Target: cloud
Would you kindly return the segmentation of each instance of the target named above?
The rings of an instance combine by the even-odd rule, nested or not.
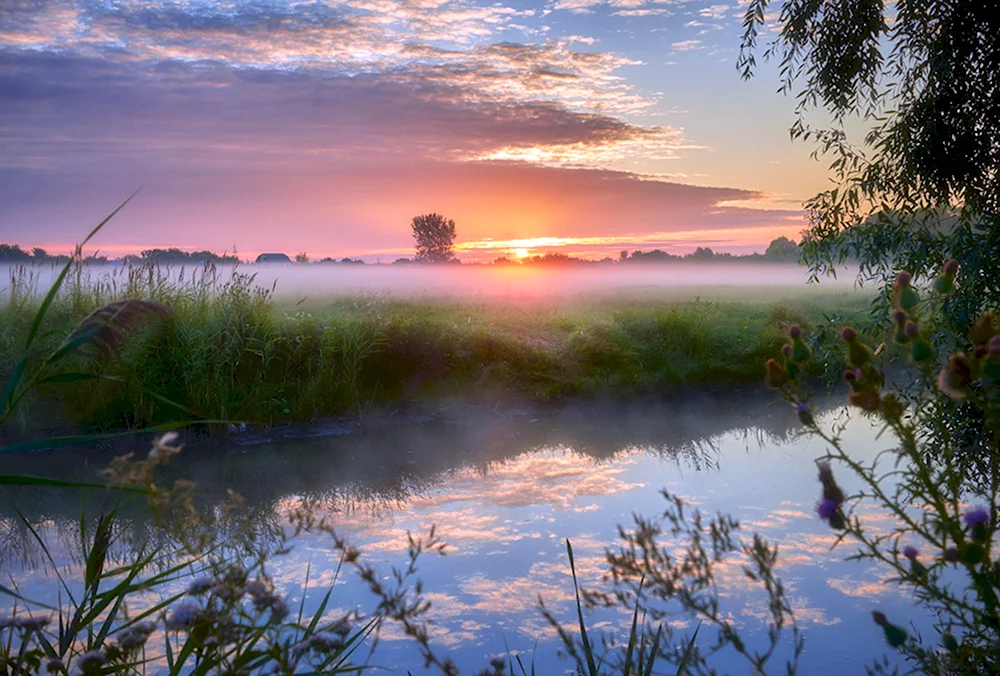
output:
[[[701,40],[691,39],[672,43],[671,48],[677,52],[683,52],[703,49],[704,46]]]

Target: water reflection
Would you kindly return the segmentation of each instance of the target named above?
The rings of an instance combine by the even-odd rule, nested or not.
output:
[[[170,471],[197,480],[203,508],[216,510],[230,488],[242,493],[258,537],[277,532],[289,511],[308,502],[331,514],[338,529],[376,563],[401,562],[408,531],[423,532],[434,523],[449,545],[446,556],[423,562],[422,575],[433,602],[434,642],[448,649],[467,673],[484,666],[484,656],[505,652],[505,644],[529,655],[536,640],[538,673],[558,673],[569,667],[556,657],[556,636],[536,609],[537,595],[571,622],[572,585],[565,556],[565,538],[573,540],[578,576],[585,585],[597,585],[606,571],[605,548],[615,543],[618,524],[630,525],[633,512],[653,516],[664,508],[658,491],[663,486],[710,512],[725,511],[738,515],[747,531],[757,530],[780,545],[780,570],[808,639],[802,673],[831,668],[854,671],[884,651],[881,637],[868,615],[876,604],[888,613],[926,623],[912,613],[911,602],[862,564],[842,562],[847,550],[830,554],[833,536],[813,512],[818,489],[812,459],[822,451],[813,441],[796,437],[795,415],[767,394],[736,397],[687,397],[635,404],[597,402],[543,413],[535,410],[499,412],[465,407],[394,421],[371,421],[367,427],[313,429],[314,436],[269,440],[249,437],[226,448],[201,448],[195,438]],[[6,494],[1,505],[3,566],[26,588],[44,595],[53,581],[16,510],[58,544],[57,560],[71,566],[82,497],[62,491],[25,490]],[[274,560],[273,575],[298,604],[308,568],[312,587],[333,582],[335,564],[328,535],[304,535],[289,554]],[[735,623],[749,631],[766,626],[766,602],[735,561],[719,568],[719,583]],[[4,460],[4,471],[73,475],[81,466],[92,472],[105,461],[109,450],[90,448]],[[388,632],[374,662],[400,674],[417,665],[416,652],[406,639]],[[117,545],[121,560],[151,535],[139,504],[127,503],[119,509],[134,533]],[[847,445],[868,458],[884,446],[863,420],[847,420]],[[364,589],[353,579],[341,578],[332,614],[370,605]],[[593,625],[620,634],[628,629],[623,611],[595,612]],[[85,497],[88,513],[112,503],[113,496],[92,492]],[[746,670],[733,656],[721,655],[720,671]],[[306,613],[322,594],[311,593],[306,600]],[[841,409],[827,408],[822,417],[843,416]]]

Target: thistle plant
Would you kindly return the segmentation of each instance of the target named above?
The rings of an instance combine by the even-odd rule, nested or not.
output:
[[[903,656],[916,672],[931,674],[995,673],[1000,653],[1000,564],[992,547],[998,528],[997,499],[1000,488],[1000,454],[997,447],[1000,424],[1000,332],[991,313],[983,313],[965,336],[955,336],[937,326],[936,317],[959,281],[957,263],[950,260],[922,294],[907,271],[898,273],[891,293],[893,324],[888,341],[874,349],[849,325],[840,330],[847,364],[843,375],[850,405],[881,427],[896,443],[870,461],[858,460],[841,440],[842,428],[826,429],[811,414],[803,376],[811,357],[801,328],[792,325],[781,357],[766,362],[766,381],[794,405],[807,432],[825,441],[826,453],[816,460],[820,490],[815,511],[836,534],[836,546],[854,546],[851,559],[874,562],[889,571],[890,580],[911,594],[917,606],[931,613],[936,636],[918,636],[905,629],[910,617],[891,617],[872,607],[873,625],[882,632],[888,646]],[[916,387],[901,393],[886,386],[885,359],[893,351],[905,357],[916,372]],[[981,422],[973,430],[979,437],[973,446],[987,451],[975,457],[969,457],[968,430],[954,426],[955,417],[946,413],[959,405],[967,417]],[[864,513],[872,507],[892,515],[894,523],[888,530],[866,527]],[[837,478],[846,474],[860,488],[855,492],[845,492]],[[871,667],[876,672],[888,671],[887,661]],[[971,467],[977,481],[969,481]]]

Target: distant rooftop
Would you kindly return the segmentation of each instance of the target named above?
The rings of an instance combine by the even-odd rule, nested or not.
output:
[[[259,264],[264,263],[291,263],[289,256],[283,253],[261,253],[257,258],[255,262]]]

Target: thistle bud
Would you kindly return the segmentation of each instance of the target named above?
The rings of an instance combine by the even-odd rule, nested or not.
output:
[[[870,361],[873,355],[869,347],[857,339],[848,343],[848,361],[853,365],[857,367],[862,367]]]
[[[886,616],[882,612],[878,611],[872,611],[872,618],[876,625],[883,627],[888,623]]]
[[[988,343],[997,332],[994,327],[994,315],[990,312],[983,313],[969,332],[968,336],[969,340],[973,344]]]
[[[981,563],[984,556],[984,552],[982,546],[974,542],[967,545],[962,553],[962,560],[966,563],[973,565]]]
[[[958,550],[954,548],[948,548],[943,551],[942,555],[942,559],[946,562],[951,563],[957,563],[960,557]]]
[[[920,339],[912,342],[912,356],[914,360],[920,362],[928,359],[933,356],[933,350],[929,343],[926,340]]]
[[[902,310],[897,310],[893,314],[893,319],[894,323],[899,324],[904,324],[908,320],[908,316],[906,312]]]
[[[841,329],[840,336],[841,340],[847,343],[854,342],[857,338],[857,332],[853,327],[849,326],[845,326]]]
[[[787,343],[782,345],[781,350],[782,355],[787,358],[791,358],[792,350],[793,349],[791,345]]]
[[[959,264],[957,260],[952,258],[947,261],[943,264],[942,274],[952,277],[956,276],[959,269]]]
[[[940,390],[952,398],[960,401],[966,397],[968,388],[971,383],[972,377],[971,368],[967,362],[964,354],[960,352],[951,356],[947,364],[939,373],[937,379],[937,385]]]
[[[940,294],[945,295],[951,292],[954,282],[954,277],[945,274],[941,274],[933,279],[932,286],[935,291]]]
[[[904,412],[906,407],[895,394],[889,393],[882,397],[882,402],[881,411],[885,420],[892,422],[899,420]]]
[[[791,378],[787,370],[779,362],[774,359],[769,359],[764,366],[766,370],[765,381],[768,386],[776,389],[780,389],[789,382]]]
[[[959,645],[955,637],[949,632],[945,632],[942,636],[942,644],[945,649],[949,651],[954,651],[958,649]]]
[[[850,393],[849,398],[850,403],[868,412],[876,412],[880,409],[881,401],[879,394],[874,388],[867,388]]]
[[[843,493],[835,481],[831,466],[826,462],[819,462],[818,467],[819,473],[818,477],[823,487],[823,495],[824,501],[829,500],[833,502],[838,506],[843,503],[844,499]]]
[[[987,350],[989,356],[994,357],[1000,354],[1000,335],[995,335],[990,338],[988,343]]]
[[[809,347],[800,339],[793,339],[792,346],[791,360],[798,362],[807,362],[811,355]]]
[[[815,422],[812,414],[807,405],[803,402],[796,405],[796,412],[801,423],[805,425],[810,426]]]
[[[891,623],[887,623],[883,626],[883,630],[887,643],[894,648],[898,648],[904,644],[908,638],[908,634],[906,630]]]
[[[903,331],[907,338],[914,338],[918,337],[920,332],[919,327],[915,322],[911,320],[907,320],[904,325]]]
[[[902,271],[898,273],[893,289],[893,301],[897,308],[907,310],[915,306],[919,303],[919,297],[911,285],[912,277],[907,271]]]
[[[801,339],[802,335],[802,331],[801,327],[797,324],[791,324],[788,329],[788,333],[789,337],[795,340]]]

